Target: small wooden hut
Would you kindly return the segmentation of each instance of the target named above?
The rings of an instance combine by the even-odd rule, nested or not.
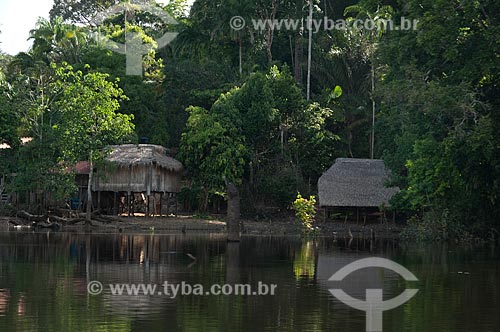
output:
[[[359,220],[360,209],[365,218],[368,214],[375,215],[381,210],[390,206],[389,200],[400,190],[396,187],[389,188],[385,186],[390,174],[382,160],[343,158],[338,158],[335,162],[320,178],[318,182],[319,205],[325,209],[325,214],[332,210],[345,212],[354,210],[356,213],[356,220]],[[345,214],[347,219],[348,214]]]
[[[167,155],[167,149],[161,146],[145,144],[135,145],[129,145],[110,146],[110,152],[106,157],[105,166],[98,169],[93,180],[92,189],[98,195],[96,204],[100,209],[103,203],[109,208],[111,202],[113,214],[128,212],[129,215],[133,214],[136,210],[138,200],[142,201],[147,216],[151,213],[162,215],[162,203],[166,194],[167,214],[170,206],[170,199],[174,200],[177,207],[176,194],[180,192],[183,166],[179,161]],[[153,206],[149,204],[152,199]]]

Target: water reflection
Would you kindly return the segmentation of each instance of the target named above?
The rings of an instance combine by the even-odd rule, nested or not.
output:
[[[310,240],[305,240],[302,244],[301,248],[296,254],[294,260],[294,272],[297,279],[304,278],[308,278],[312,279],[315,275],[316,259],[317,255],[316,250],[316,245],[314,241]]]
[[[364,331],[366,314],[348,307],[333,298],[328,292],[329,288],[340,287],[353,296],[364,299],[365,288],[384,288],[384,299],[396,296],[408,285],[393,273],[385,270],[358,271],[340,285],[328,282],[328,278],[340,268],[357,259],[374,256],[390,258],[404,265],[420,279],[418,295],[404,306],[384,314],[384,331],[499,331],[500,268],[498,251],[494,248],[457,248],[445,246],[425,247],[401,247],[394,241],[372,241],[368,239],[326,239],[302,240],[298,238],[246,237],[240,244],[226,243],[222,235],[189,236],[181,235],[166,236],[109,234],[103,235],[0,233],[0,331],[269,331]],[[109,291],[99,296],[88,296],[86,286],[92,279],[104,283],[136,283],[161,284],[166,280],[172,283],[202,284],[208,288],[213,284],[246,283],[256,286],[259,281],[278,285],[277,296],[184,296],[173,299],[162,296],[112,296]]]

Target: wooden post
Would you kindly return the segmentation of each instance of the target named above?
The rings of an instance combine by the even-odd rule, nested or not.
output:
[[[98,191],[98,196],[97,209],[100,210],[101,208],[101,191]]]
[[[170,195],[172,194],[168,193],[167,194],[167,210],[166,212],[167,218],[170,214]]]
[[[129,192],[127,194],[127,203],[128,217],[132,216],[131,215],[132,205],[131,195],[133,194],[130,192]]]
[[[114,216],[118,215],[117,210],[117,192],[114,192],[113,208],[113,215],[116,215]]]
[[[150,215],[150,196],[148,193],[146,200],[146,217],[149,217]]]
[[[159,216],[161,219],[162,215],[162,204],[163,192],[160,193],[159,209]]]
[[[175,202],[175,215],[177,218],[178,214],[178,202],[177,197],[175,192],[173,195]]]

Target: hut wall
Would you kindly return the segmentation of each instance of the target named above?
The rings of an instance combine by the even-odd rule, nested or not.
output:
[[[142,165],[130,167],[118,167],[112,170],[106,171],[102,174],[95,175],[94,191],[127,192],[144,192],[148,194],[152,192],[180,192],[181,174],[169,171],[162,168],[150,165]]]
[[[154,167],[152,171],[153,177],[152,176],[153,182],[153,191],[160,192],[165,192],[176,193],[180,192],[181,188],[181,174],[174,172],[158,167]]]

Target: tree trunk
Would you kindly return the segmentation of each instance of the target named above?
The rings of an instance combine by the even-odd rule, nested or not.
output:
[[[272,23],[268,25],[266,33],[266,48],[268,61],[269,65],[272,63],[273,57],[272,52],[272,48],[274,36],[274,27]],[[272,0],[271,9],[271,13],[264,19],[269,19],[271,23],[275,20],[277,12],[278,7],[278,3],[277,0]]]
[[[242,60],[243,62],[242,55],[242,40],[240,34],[238,38],[239,46],[239,71],[240,77],[242,74]]]
[[[302,46],[302,37],[299,35],[297,35],[295,40],[295,44],[294,69],[294,75],[295,79],[299,85],[303,84],[302,60],[303,51]]]
[[[209,190],[205,188],[204,187],[203,194],[203,199],[201,208],[202,212],[207,212],[208,206],[209,194]]]
[[[272,62],[273,57],[272,54],[272,45],[273,33],[272,29],[269,29],[268,34],[266,40],[267,47],[266,48],[267,55],[269,66]]]
[[[371,143],[371,159],[374,159],[374,151],[375,131],[375,117],[376,105],[374,93],[375,87],[375,71],[373,59],[372,58],[371,69],[371,89],[372,109],[372,122]]]
[[[89,167],[90,167],[88,183],[87,192],[87,198],[86,215],[86,219],[91,222],[92,198],[92,187],[91,189],[93,178],[93,165],[92,156],[90,156],[89,161]]]
[[[227,214],[227,220],[228,242],[240,242],[240,197],[239,192],[236,186],[232,183],[228,183],[227,186],[228,203]]]
[[[226,255],[226,283],[234,285],[240,283],[240,243],[231,242],[227,244]]]
[[[313,25],[312,21],[313,15],[313,7],[312,0],[310,0],[309,13],[309,20],[310,20],[308,24],[309,33],[308,48],[308,62],[307,83],[307,90],[306,97],[307,101],[309,101],[311,96],[311,77],[312,55],[312,43]]]

